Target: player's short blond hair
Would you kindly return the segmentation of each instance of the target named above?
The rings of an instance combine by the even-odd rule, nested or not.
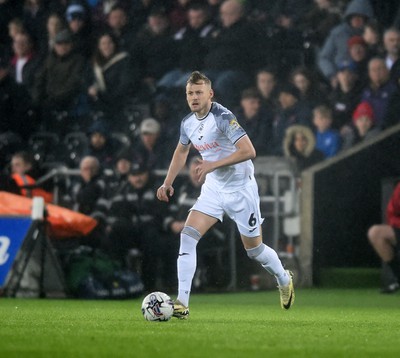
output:
[[[187,84],[201,84],[202,82],[207,85],[212,86],[212,83],[210,79],[204,74],[198,71],[194,71],[189,77],[187,81]]]

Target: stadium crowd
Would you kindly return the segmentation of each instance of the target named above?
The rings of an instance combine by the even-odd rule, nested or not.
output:
[[[299,172],[316,163],[326,160],[400,122],[400,7],[397,1],[348,0],[87,0],[0,0],[0,189],[28,196],[33,192],[22,188],[27,183],[31,184],[55,167],[79,168],[80,176],[72,179],[62,189],[63,194],[56,203],[96,218],[100,224],[90,237],[82,239],[82,243],[103,249],[124,264],[131,249],[139,249],[142,256],[145,289],[160,288],[160,279],[167,286],[174,284],[167,279],[174,277],[175,263],[183,202],[195,196],[198,188],[183,181],[175,201],[168,206],[156,201],[155,192],[160,183],[155,171],[166,169],[179,136],[180,121],[188,112],[185,96],[186,79],[193,70],[201,70],[212,80],[217,101],[232,109],[251,139],[259,156],[281,156],[293,160]],[[48,182],[41,188],[50,202],[53,183]],[[166,276],[158,278],[153,274],[160,265],[168,268]],[[218,229],[211,234],[222,240]],[[16,169],[16,160],[23,163]]]

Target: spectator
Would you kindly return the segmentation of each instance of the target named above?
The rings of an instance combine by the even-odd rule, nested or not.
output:
[[[138,77],[137,70],[134,66],[129,55],[126,51],[120,51],[118,45],[117,38],[111,33],[107,32],[101,34],[98,38],[95,52],[93,60],[89,70],[88,79],[89,86],[87,91],[94,111],[102,112],[109,121],[109,125],[111,129],[117,129],[120,131],[126,128],[127,123],[124,123],[124,111],[132,97],[133,93],[133,88],[137,87]]]
[[[393,65],[400,57],[400,30],[396,28],[392,27],[384,31],[383,38],[384,52],[386,66],[390,72]]]
[[[46,28],[46,36],[42,40],[40,44],[40,50],[41,54],[45,57],[49,53],[54,52],[55,40],[56,36],[58,33],[66,28],[66,25],[63,17],[58,13],[52,13],[47,17]]]
[[[216,96],[223,105],[229,107],[235,107],[239,103],[240,97],[240,92],[250,84],[251,80],[250,73],[255,70],[255,48],[258,44],[259,38],[258,34],[255,29],[246,19],[244,5],[239,0],[225,0],[220,7],[220,11],[221,27],[212,32],[205,42],[207,50],[204,60],[204,72],[212,81]]]
[[[31,36],[27,33],[21,33],[16,35],[13,41],[13,45],[14,55],[11,60],[12,68],[12,74],[16,82],[20,85],[24,86],[30,94],[32,93],[34,81],[34,75],[38,68],[41,64],[41,60],[37,53],[32,40]]]
[[[368,101],[372,106],[375,118],[375,123],[378,127],[382,126],[384,117],[385,117],[390,97],[396,91],[396,85],[390,78],[390,73],[386,66],[384,58],[372,58],[368,64],[368,85],[363,89],[361,99],[363,101]]]
[[[23,22],[19,17],[12,19],[8,24],[8,32],[9,38],[13,41],[16,36],[16,35],[28,32]]]
[[[346,133],[343,137],[343,149],[347,149],[357,144],[365,141],[374,137],[378,134],[380,130],[375,124],[376,123],[373,108],[368,102],[361,102],[356,108],[353,114],[353,130]]]
[[[46,5],[45,0],[25,0],[23,10],[22,18],[25,26],[28,32],[32,34],[36,41],[40,41],[43,35],[46,31],[46,21],[48,14]]]
[[[324,105],[320,105],[315,107],[313,111],[313,122],[316,129],[316,149],[320,151],[324,154],[325,158],[329,158],[335,156],[339,152],[341,145],[341,139],[340,135],[338,131],[332,128],[332,124],[333,120],[332,116],[332,112],[330,108]]]
[[[73,3],[67,7],[65,15],[67,21],[67,25],[72,35],[74,44],[74,51],[82,55],[87,59],[91,56],[93,48],[92,34],[91,33],[92,30],[89,13],[88,15],[83,5]]]
[[[31,133],[34,127],[34,118],[32,109],[32,105],[29,94],[25,88],[17,84],[10,72],[10,60],[4,49],[0,49],[0,135],[3,143],[7,142],[6,138],[12,136],[16,135],[22,139],[27,140]],[[2,154],[1,157],[6,157],[6,154]]]
[[[119,45],[121,50],[128,52],[134,41],[135,35],[134,31],[132,31],[131,26],[127,12],[123,6],[116,4],[112,8],[109,12],[107,18],[107,24],[108,28],[114,35],[118,40]]]
[[[88,130],[89,142],[88,155],[96,158],[99,162],[102,168],[112,168],[115,160],[118,154],[118,148],[115,141],[113,139],[110,134],[111,134],[109,128],[105,122],[101,120],[95,120],[91,125]]]
[[[36,182],[40,175],[40,171],[37,166],[37,164],[31,154],[25,151],[21,151],[16,153],[12,155],[11,162],[11,174],[12,178],[20,189],[21,195],[31,198],[38,196],[43,198],[46,203],[51,203],[53,199],[53,195],[48,191],[47,191],[42,188],[35,186]]]
[[[153,118],[145,118],[140,125],[140,134],[139,139],[133,147],[133,155],[134,161],[138,163],[142,166],[147,166],[148,170],[161,169],[166,169],[168,163],[167,158],[172,154],[166,148],[161,137],[161,128],[160,123]]]
[[[19,18],[22,16],[22,1],[8,0],[2,0],[0,3],[0,43],[4,45],[7,49],[9,47],[11,39],[8,32],[8,25],[12,19]]]
[[[156,90],[156,84],[163,76],[174,68],[178,60],[177,45],[173,39],[168,16],[163,8],[154,8],[150,14],[147,22],[139,31],[137,35],[136,43],[133,49],[133,53],[139,60],[140,71],[142,74],[142,82],[149,96],[151,96]]]
[[[164,87],[168,89],[172,87],[179,87],[184,88],[186,85],[186,81],[193,69],[204,68],[204,58],[206,51],[204,44],[205,39],[209,36],[214,27],[210,22],[210,15],[207,7],[203,4],[194,3],[193,5],[190,5],[187,12],[188,24],[177,31],[173,37],[177,45],[177,49],[179,53],[178,67],[166,73],[160,80],[157,85],[162,88]]]
[[[300,20],[298,26],[307,36],[313,45],[319,50],[332,29],[341,22],[341,9],[337,6],[336,1],[330,0],[314,0],[311,7]]]
[[[397,184],[386,207],[386,218],[385,223],[380,224],[376,224],[370,227],[368,231],[368,240],[382,261],[383,274],[382,277],[382,286],[381,293],[394,293],[400,288],[399,284],[400,276],[399,248],[400,232],[399,233],[400,226],[400,206],[400,184]]]
[[[82,158],[79,166],[80,172],[80,177],[78,182],[73,185],[68,196],[64,199],[69,204],[68,206],[73,210],[89,216],[96,216],[95,213],[99,199],[104,195],[106,188],[106,184],[101,175],[101,165],[97,158],[92,156],[86,156]]]
[[[315,137],[310,128],[302,125],[293,125],[287,129],[283,144],[285,157],[286,157],[292,161],[295,167],[298,176],[300,176],[302,171],[324,160],[324,154],[315,148]]]
[[[115,166],[113,172],[113,176],[107,182],[107,186],[108,192],[107,197],[114,196],[123,191],[128,184],[128,176],[132,167],[132,154],[128,151],[123,151],[117,157]]]
[[[318,104],[322,102],[325,97],[324,92],[317,78],[315,73],[311,70],[304,66],[299,66],[292,71],[290,75],[290,81],[299,89],[300,93],[300,99],[311,108],[313,108]]]
[[[162,267],[166,260],[170,260],[171,256],[167,254],[169,242],[166,241],[163,232],[162,225],[166,210],[166,206],[158,201],[155,194],[155,178],[146,167],[134,163],[128,177],[128,185],[120,192],[108,200],[108,210],[103,205],[103,215],[107,228],[107,235],[103,244],[104,249],[124,265],[129,250],[133,248],[139,249],[142,254],[142,262],[141,269],[143,282],[147,291],[162,288],[160,281],[170,273]]]
[[[80,95],[83,89],[83,76],[85,64],[85,60],[83,56],[73,52],[73,42],[71,34],[68,30],[63,30],[56,35],[54,51],[48,55],[42,67],[36,75],[33,91],[33,97],[34,103],[38,106],[41,111],[42,126],[47,130],[62,134],[72,129],[75,124],[71,116],[61,117],[56,114],[64,112],[70,114],[76,107]]]
[[[257,71],[256,76],[256,86],[261,96],[262,104],[266,109],[272,113],[276,111],[278,104],[278,85],[276,69],[265,67]]]
[[[365,25],[364,30],[362,36],[367,46],[370,59],[372,57],[383,55],[384,51],[382,41],[382,32],[380,24],[374,19],[370,19]]]
[[[367,67],[368,69],[369,56],[367,46],[362,36],[357,35],[351,37],[347,42],[348,47],[350,56],[350,61],[352,61],[355,65],[358,73],[358,77],[361,84],[365,84],[367,82],[368,72]]]
[[[342,23],[333,28],[329,35],[326,39],[318,57],[318,66],[320,70],[325,77],[331,84],[333,88],[336,87],[335,75],[339,64],[346,60],[350,60],[347,45],[347,40],[354,35],[360,35],[362,34],[365,23],[374,16],[373,9],[370,4],[369,0],[352,0],[347,6]]]
[[[261,96],[256,88],[249,88],[242,91],[239,111],[236,111],[238,121],[244,129],[251,140],[256,151],[259,156],[266,155],[270,152],[268,146],[272,131],[272,117],[268,112],[264,111],[261,105]]]
[[[91,9],[91,16],[95,29],[105,29],[107,22],[107,18],[114,6],[118,5],[122,7],[127,11],[129,10],[131,1],[129,0],[98,0]],[[135,22],[136,24],[136,19],[134,16]]]
[[[382,124],[382,129],[385,129],[397,124],[400,122],[400,115],[399,117],[400,109],[400,60],[398,60],[392,68],[391,71],[391,77],[392,81],[396,84],[396,89],[390,97],[388,103],[386,112]]]
[[[283,155],[283,142],[287,128],[293,125],[298,124],[304,125],[310,127],[312,115],[311,108],[300,100],[301,94],[297,87],[290,83],[286,83],[279,88],[279,98],[280,108],[275,116],[273,120],[273,132],[271,140],[271,155]]]
[[[343,129],[351,125],[351,117],[355,108],[360,101],[361,95],[361,87],[356,66],[353,62],[345,61],[338,66],[338,71],[336,75],[336,80],[338,84],[336,88],[332,89],[329,94],[329,101],[333,110],[333,120],[332,127],[342,132]]]

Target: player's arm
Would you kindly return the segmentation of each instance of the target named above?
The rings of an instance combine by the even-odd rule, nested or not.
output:
[[[235,143],[236,151],[228,156],[219,160],[213,162],[203,161],[199,161],[199,165],[196,169],[199,176],[199,181],[204,180],[206,174],[213,171],[218,168],[222,167],[236,164],[245,161],[249,159],[254,159],[256,156],[256,152],[254,147],[251,141],[246,134]]]
[[[172,196],[174,193],[174,189],[172,185],[176,177],[185,165],[188,156],[190,145],[185,145],[178,143],[173,155],[166,177],[163,184],[157,191],[157,197],[159,200],[169,202],[169,196]]]

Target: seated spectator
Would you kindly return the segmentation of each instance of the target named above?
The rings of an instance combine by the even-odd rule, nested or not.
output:
[[[132,28],[132,24],[130,23],[127,11],[124,7],[117,3],[112,7],[107,16],[107,26],[108,30],[112,32],[114,36],[118,39],[118,41],[121,51],[129,51],[135,38],[135,33]]]
[[[256,76],[256,86],[261,96],[263,108],[264,106],[267,110],[273,114],[276,110],[278,105],[278,87],[279,87],[277,79],[277,75],[276,70],[272,68],[264,67],[257,71]]]
[[[386,208],[386,218],[385,223],[380,224],[376,224],[370,227],[368,231],[368,239],[370,243],[382,262],[382,286],[381,293],[394,293],[400,288],[399,284],[400,280],[400,264],[399,260],[400,234],[400,184],[397,184],[393,191]]]
[[[80,176],[78,182],[76,183],[70,188],[69,193],[64,199],[68,206],[73,210],[83,214],[95,217],[95,213],[98,201],[105,193],[106,188],[106,184],[101,174],[101,166],[97,158],[90,156],[85,156],[81,161],[79,166],[80,172]]]
[[[374,113],[376,126],[381,127],[383,123],[383,118],[385,117],[390,97],[396,90],[396,85],[390,78],[390,73],[386,66],[384,59],[375,57],[370,60],[368,64],[368,83],[364,88],[362,92],[361,99],[363,101],[367,101],[371,104]]]
[[[91,55],[93,50],[92,31],[90,19],[90,15],[86,11],[83,5],[79,4],[72,3],[67,7],[65,15],[67,23],[67,26],[71,33],[73,38],[74,46],[74,51],[82,55],[88,59]]]
[[[300,93],[300,99],[305,103],[311,108],[313,108],[317,105],[322,102],[325,96],[322,87],[319,82],[315,73],[311,70],[304,66],[299,66],[294,69],[291,73],[289,77],[290,81],[299,89]]]
[[[147,23],[138,31],[135,44],[131,51],[134,57],[138,59],[141,75],[142,73],[142,82],[149,97],[156,91],[157,82],[168,72],[175,68],[178,58],[177,45],[172,36],[172,32],[167,14],[163,8],[154,8],[150,14]]]
[[[11,176],[19,188],[22,195],[26,197],[32,198],[36,196],[42,197],[47,203],[51,203],[53,199],[53,196],[51,192],[39,187],[35,187],[36,181],[40,176],[40,172],[35,161],[33,157],[30,153],[23,151],[16,153],[12,155],[11,162]]]
[[[29,94],[26,88],[18,85],[12,76],[10,70],[10,60],[4,49],[0,49],[0,135],[4,144],[6,141],[4,136],[8,133],[19,137],[24,140],[27,140],[34,128],[35,120],[32,109],[33,109]]]
[[[136,87],[138,82],[138,71],[134,67],[129,54],[125,51],[120,51],[116,37],[111,33],[106,32],[100,35],[98,38],[94,56],[89,71],[87,81],[89,85],[87,91],[91,101],[92,109],[97,112],[102,112],[109,122],[109,128],[121,131],[128,125],[124,120],[124,110],[131,99],[134,87]]]
[[[273,129],[271,141],[271,155],[283,155],[283,142],[287,128],[295,124],[299,124],[311,127],[312,112],[310,107],[305,103],[301,101],[301,94],[297,87],[290,83],[286,83],[279,87],[279,99],[280,107],[273,119]]]
[[[42,127],[46,130],[52,131],[59,134],[63,134],[68,131],[71,131],[77,124],[71,114],[76,108],[79,97],[83,89],[83,76],[85,64],[85,58],[81,55],[73,52],[73,41],[72,36],[68,30],[63,30],[56,35],[54,51],[47,56],[43,65],[36,75],[33,91],[33,99],[35,104],[39,107],[41,114]],[[67,116],[59,116],[60,113],[67,113]]]
[[[128,178],[130,171],[132,167],[132,156],[130,152],[126,150],[120,153],[117,158],[113,172],[113,176],[107,181],[108,194],[106,195],[109,197],[113,196],[123,191],[128,183]]]
[[[375,115],[372,107],[369,103],[364,101],[359,104],[356,108],[353,114],[353,126],[351,131],[347,132],[342,136],[343,140],[343,144],[342,148],[347,149],[357,144],[374,137],[380,132],[380,128],[376,126]]]
[[[21,18],[22,12],[22,8],[23,4],[21,2],[17,2],[12,0],[2,0],[0,3],[0,42],[4,47],[8,49],[11,44],[10,42],[12,38],[9,35],[8,29],[8,25],[12,20],[17,18]]]
[[[352,125],[351,117],[353,112],[361,98],[361,87],[358,74],[354,62],[346,61],[339,65],[336,75],[337,86],[329,93],[328,99],[333,110],[333,119],[332,128],[339,130],[342,134],[343,129]]]
[[[41,59],[35,48],[33,41],[30,35],[26,32],[15,35],[13,42],[13,50],[14,54],[11,60],[12,68],[12,74],[16,82],[21,85],[25,87],[29,93],[32,93],[34,81],[34,77],[35,73],[38,69],[41,64]]]
[[[129,250],[133,248],[139,249],[142,254],[142,277],[146,290],[150,292],[156,288],[162,287],[158,280],[168,279],[169,272],[163,268],[165,261],[173,259],[176,263],[176,258],[167,254],[169,243],[164,237],[162,226],[166,206],[156,199],[156,187],[155,179],[149,170],[144,166],[134,163],[128,176],[128,185],[120,192],[110,198],[107,205],[103,207],[103,219],[107,227],[107,235],[103,243],[103,249],[124,265]]]
[[[89,142],[89,146],[88,150],[87,155],[95,157],[99,162],[102,168],[112,168],[114,164],[115,159],[118,154],[118,149],[116,142],[112,139],[110,131],[108,126],[101,120],[95,120],[91,125],[88,130]]]
[[[400,29],[393,27],[386,29],[383,35],[384,54],[386,66],[388,69],[390,71],[395,62],[400,59]]]
[[[332,124],[333,120],[332,116],[332,112],[330,108],[324,105],[320,105],[315,107],[313,111],[313,122],[316,129],[316,149],[322,152],[325,156],[325,158],[333,157],[339,152],[341,145],[341,139],[340,135],[338,131],[332,128]]]
[[[286,130],[283,146],[285,156],[292,161],[299,177],[301,176],[301,172],[306,169],[324,160],[324,154],[315,148],[315,137],[311,129],[302,125],[293,125]]]
[[[368,63],[370,58],[368,52],[367,45],[364,40],[362,36],[357,35],[350,38],[347,43],[349,51],[350,60],[355,64],[358,75],[359,80],[361,84],[365,84],[367,82],[368,72]]]
[[[258,155],[267,155],[269,152],[268,148],[269,142],[272,132],[272,115],[266,111],[264,111],[261,105],[261,96],[256,88],[248,88],[243,91],[241,96],[240,107],[236,113],[238,121],[244,129],[251,140]]]
[[[145,118],[140,125],[140,134],[137,142],[133,146],[133,160],[141,165],[146,166],[149,170],[160,169],[166,169],[168,166],[168,159],[172,153],[167,151],[162,139],[160,123],[153,118]]]
[[[347,40],[354,35],[361,35],[363,31],[364,26],[368,20],[374,17],[374,12],[369,0],[353,0],[347,5],[342,22],[333,28],[329,35],[325,40],[322,48],[318,56],[318,66],[321,72],[334,89],[336,86],[335,75],[337,72],[337,67],[344,61],[348,61],[350,60],[348,51]]]
[[[46,24],[46,35],[42,39],[41,43],[39,45],[41,56],[45,57],[54,50],[55,42],[56,35],[61,31],[65,29],[66,25],[63,17],[57,12],[53,12],[48,16]]]
[[[367,46],[367,50],[370,58],[383,55],[384,51],[382,40],[382,32],[380,24],[374,19],[371,19],[365,24],[362,36]]]
[[[177,47],[179,58],[176,68],[168,72],[158,81],[157,86],[161,89],[175,87],[180,87],[184,88],[186,85],[186,81],[193,69],[199,69],[204,67],[204,57],[206,53],[206,49],[204,45],[204,39],[209,36],[214,27],[210,22],[210,15],[206,5],[196,3],[189,6],[187,13],[188,24],[177,31],[173,37],[177,45]]]
[[[243,3],[237,0],[225,0],[220,7],[220,16],[221,26],[212,32],[204,43],[207,49],[204,61],[204,67],[203,71],[212,81],[215,94],[221,104],[230,108],[237,106],[240,100],[240,94],[242,90],[250,85],[251,81],[250,73],[255,70],[256,60],[256,49],[259,39],[259,35],[254,26],[247,21],[245,14],[245,9]]]

